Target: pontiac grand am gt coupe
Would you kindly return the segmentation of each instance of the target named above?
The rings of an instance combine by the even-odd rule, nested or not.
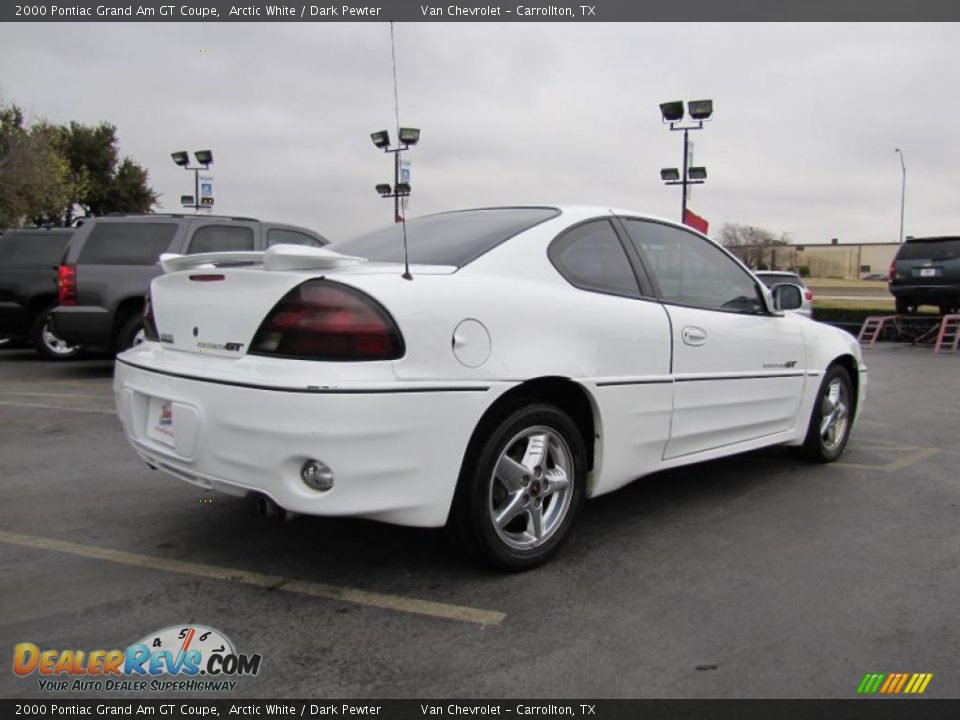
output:
[[[864,397],[867,377],[857,342],[842,331],[775,308],[771,294],[740,262],[705,236],[669,222],[632,212],[592,207],[503,207],[436,214],[407,222],[405,259],[403,226],[397,225],[320,249],[280,245],[263,252],[163,257],[166,274],[154,280],[145,316],[148,341],[118,356],[115,379],[117,408],[130,442],[148,465],[207,489],[259,497],[288,511],[318,515],[349,515],[414,526],[451,526],[479,559],[509,571],[533,567],[551,556],[566,539],[583,499],[607,493],[652,472],[776,444],[794,445],[808,459],[827,463],[841,456]]]

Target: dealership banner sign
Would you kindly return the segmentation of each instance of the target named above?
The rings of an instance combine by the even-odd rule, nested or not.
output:
[[[578,2],[459,2],[451,4],[425,0],[393,0],[389,3],[355,1],[321,4],[294,2],[273,3],[256,0],[234,4],[217,0],[187,4],[174,4],[149,0],[134,3],[116,0],[94,3],[66,0],[58,2],[38,2],[27,4],[0,4],[0,21],[113,22],[394,22],[567,22],[668,21],[860,21],[947,21],[960,19],[960,3],[943,0],[916,0],[910,3],[881,0],[865,3],[860,0],[807,0],[801,3],[779,3],[762,0],[686,0],[682,3],[638,3],[627,0],[582,0]]]

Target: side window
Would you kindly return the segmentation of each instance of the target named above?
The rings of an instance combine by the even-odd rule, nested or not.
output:
[[[632,219],[623,219],[631,240],[644,258],[649,270],[659,282],[663,301],[702,308],[747,313],[758,313],[763,309],[758,290],[751,276],[721,250],[705,239],[677,228],[657,223]]]
[[[555,238],[548,250],[548,256],[561,275],[576,287],[596,292],[640,298],[640,291],[627,256],[609,221],[599,220],[580,225]]]
[[[188,251],[191,254],[213,252],[236,251],[252,251],[254,247],[254,233],[250,227],[222,225],[204,225],[195,232],[191,240]]]
[[[278,244],[290,244],[303,245],[313,247],[321,247],[323,243],[315,238],[304,233],[282,228],[273,228],[268,231],[267,246],[268,247]]]
[[[130,222],[98,222],[93,228],[82,247],[77,262],[81,264],[125,265],[154,265],[162,253],[166,252],[179,227],[174,223]]]

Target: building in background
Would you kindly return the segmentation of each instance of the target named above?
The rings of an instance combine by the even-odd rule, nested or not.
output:
[[[800,272],[813,278],[859,279],[873,275],[886,275],[899,247],[898,243],[841,244],[835,241],[829,244],[786,245],[767,248],[764,254],[765,260],[753,269],[786,270]],[[755,252],[749,254],[750,246],[727,248],[741,259],[751,256],[757,257]]]

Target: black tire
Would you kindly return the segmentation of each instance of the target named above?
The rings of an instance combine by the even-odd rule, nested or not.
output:
[[[115,349],[118,354],[142,342],[143,320],[141,315],[138,313],[127,318],[121,326],[117,334]]]
[[[512,572],[530,569],[543,563],[554,554],[567,539],[585,496],[586,474],[586,452],[580,431],[567,413],[555,406],[531,399],[509,412],[491,427],[489,434],[478,436],[475,447],[468,453],[461,472],[451,517],[452,528],[470,554],[489,566]],[[546,462],[542,462],[542,438],[547,440]],[[509,520],[498,526],[494,516],[498,513]],[[504,473],[495,472],[502,460]]]
[[[817,394],[804,444],[800,449],[801,456],[809,461],[826,463],[835,461],[842,455],[848,441],[856,402],[854,397],[852,384],[848,371],[840,365],[833,365],[826,372]],[[837,409],[838,415],[825,431],[822,427],[827,413],[832,407]],[[834,392],[838,393],[835,403],[831,396]]]
[[[896,297],[895,300],[895,312],[899,315],[908,315],[916,313],[916,307],[909,299]]]
[[[75,359],[80,355],[82,350],[79,346],[71,345],[57,336],[50,326],[50,316],[54,308],[50,307],[41,312],[34,320],[29,333],[29,339],[39,355],[46,360],[55,361],[63,361]]]

